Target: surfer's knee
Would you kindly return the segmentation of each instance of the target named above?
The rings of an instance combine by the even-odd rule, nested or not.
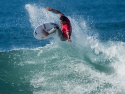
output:
[[[48,36],[50,34],[43,29],[42,32],[45,36]]]

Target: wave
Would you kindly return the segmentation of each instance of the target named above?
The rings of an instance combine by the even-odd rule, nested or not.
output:
[[[68,16],[71,21],[73,28],[73,33],[72,38],[73,42],[72,44],[59,42],[56,44],[54,44],[54,47],[58,47],[57,48],[50,50],[45,53],[40,54],[43,55],[47,55],[44,59],[44,63],[47,64],[45,72],[41,71],[31,80],[31,84],[36,88],[39,89],[37,88],[43,87],[47,89],[47,91],[40,90],[36,91],[34,91],[38,93],[41,92],[43,93],[48,92],[54,93],[53,89],[56,89],[56,92],[62,92],[74,94],[82,94],[88,92],[90,93],[95,92],[106,92],[110,93],[117,92],[124,92],[124,89],[125,85],[124,84],[119,84],[121,79],[122,79],[122,83],[125,79],[123,78],[125,74],[121,71],[124,71],[123,67],[124,65],[124,59],[123,59],[125,54],[124,50],[125,46],[124,42],[116,42],[112,41],[104,42],[100,42],[98,39],[98,34],[93,34],[91,28],[87,27],[86,23],[84,19],[76,20]],[[36,13],[37,15],[39,11],[42,14],[38,16],[38,20],[41,16],[44,18],[40,18],[43,23],[47,21],[50,22],[58,22],[57,18],[58,16],[50,12],[46,12],[44,8],[37,8],[37,6],[28,5],[26,5],[26,7],[28,6],[30,11],[30,7],[34,9]],[[37,21],[32,19],[35,17],[32,17],[32,12],[29,12],[30,18],[31,20],[30,20],[33,25],[37,23]],[[57,88],[58,84],[60,86]],[[111,80],[114,79],[113,81]]]
[[[124,59],[125,51],[124,53],[125,44],[123,43],[117,43],[111,42],[109,43],[97,43],[94,45],[89,46],[81,48],[82,47],[78,48],[78,46],[72,44],[68,44],[62,43],[61,44],[57,43],[50,44],[44,47],[40,47],[35,49],[26,49],[14,50],[7,52],[0,52],[1,59],[0,57],[0,59],[2,63],[1,68],[2,69],[3,69],[2,75],[1,73],[3,79],[3,75],[5,72],[6,76],[6,77],[13,76],[12,80],[10,77],[9,82],[14,82],[12,83],[23,85],[24,83],[28,84],[30,82],[29,87],[25,87],[27,88],[32,87],[30,91],[33,91],[34,94],[41,93],[43,94],[50,93],[54,94],[59,92],[62,93],[69,94],[73,94],[94,93],[92,92],[101,93],[124,93],[124,89],[125,85],[124,83],[125,79],[124,67],[125,67]],[[15,72],[11,71],[10,72],[4,68],[4,67],[6,63],[6,68],[10,68],[10,66],[13,66]],[[8,79],[4,79],[5,82],[8,83]],[[18,82],[17,83],[17,79],[18,77]],[[21,79],[25,79],[23,80],[21,81]],[[19,82],[20,79],[21,82]]]
[[[21,85],[26,82],[28,82],[29,88],[27,87],[29,90],[33,92],[33,94],[53,94],[57,93],[62,94],[62,93],[67,94],[88,94],[99,93],[97,94],[107,93],[111,94],[116,93],[125,93],[125,75],[124,71],[125,63],[124,56],[125,58],[125,43],[123,42],[117,41],[113,41],[101,42],[98,38],[98,34],[92,34],[95,32],[89,28],[84,20],[84,19],[77,20],[73,19],[73,17],[68,16],[71,21],[73,27],[73,31],[72,38],[73,42],[72,43],[64,42],[57,41],[57,39],[53,39],[50,44],[48,44],[43,47],[35,47],[37,48],[11,50],[7,52],[0,52],[0,59],[2,62],[3,66],[7,63],[6,67],[12,66],[13,64],[14,68],[14,74],[13,73],[12,71],[8,72],[9,71],[3,71],[3,73],[6,72],[6,76],[10,75],[14,77],[9,79],[10,82],[16,83]],[[46,12],[44,7],[37,7],[36,5],[26,4],[25,7],[29,14],[29,19],[33,28],[34,28],[38,25],[45,22],[53,22],[58,23],[58,17],[57,15],[50,12]],[[22,82],[23,83],[18,82],[17,83],[17,78],[21,80]],[[3,81],[8,82],[6,78],[5,80]],[[20,73],[16,75],[14,75],[16,73]],[[5,58],[6,56],[7,60]]]

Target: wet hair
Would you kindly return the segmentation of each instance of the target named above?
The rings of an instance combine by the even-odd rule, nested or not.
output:
[[[63,16],[62,17],[61,15],[60,20],[64,22],[65,21],[67,21],[67,17]]]

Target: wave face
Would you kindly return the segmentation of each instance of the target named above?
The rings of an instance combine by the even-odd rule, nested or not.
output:
[[[55,0],[51,5],[47,0],[44,4],[40,1],[27,3],[27,2],[20,1],[23,7],[22,14],[24,13],[26,16],[26,18],[19,17],[22,22],[22,24],[17,24],[13,29],[13,24],[12,26],[8,26],[7,30],[9,30],[13,36],[9,37],[8,33],[10,32],[5,33],[3,29],[1,37],[2,42],[0,48],[0,93],[17,94],[78,94],[125,94],[125,75],[124,71],[125,63],[124,57],[125,57],[124,28],[123,26],[124,24],[122,15],[115,15],[122,18],[117,19],[113,16],[112,20],[107,18],[102,14],[106,12],[105,11],[113,9],[112,7],[117,9],[116,4],[122,5],[119,3],[110,1],[110,4],[106,2],[98,1],[100,2],[94,2],[91,4],[88,0],[84,5],[82,0],[77,1],[67,1],[67,3],[59,0]],[[72,36],[72,43],[64,42],[59,41],[56,37],[43,41],[36,40],[33,36],[33,31],[35,27],[43,23],[51,22],[58,23],[59,16],[51,12],[46,11],[44,7],[48,4],[51,6],[53,5],[55,8],[59,7],[59,9],[64,11],[68,14],[67,16],[71,21],[73,29]],[[71,3],[70,7],[75,11],[69,10],[69,3]],[[120,34],[118,36],[110,33],[114,31],[116,34]],[[29,21],[24,26],[22,25],[25,21]],[[107,13],[108,18],[111,14]],[[66,7],[61,8],[64,4]],[[122,6],[119,11],[123,10]],[[60,2],[60,6],[56,4]],[[110,6],[110,9],[105,6]],[[104,11],[101,14],[99,11]],[[97,11],[93,9],[98,9],[98,13]],[[122,2],[123,5],[125,4],[125,2]],[[67,10],[71,11],[70,14]],[[101,10],[97,8],[101,7]],[[10,39],[12,41],[6,41]],[[81,9],[84,8],[84,11]],[[18,34],[15,32],[18,31]],[[112,14],[114,14],[113,10]],[[93,16],[94,18],[90,18]]]

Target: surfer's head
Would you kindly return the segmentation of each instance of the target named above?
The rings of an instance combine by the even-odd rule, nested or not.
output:
[[[63,24],[67,21],[67,17],[63,16],[61,16],[60,19],[60,23]]]

